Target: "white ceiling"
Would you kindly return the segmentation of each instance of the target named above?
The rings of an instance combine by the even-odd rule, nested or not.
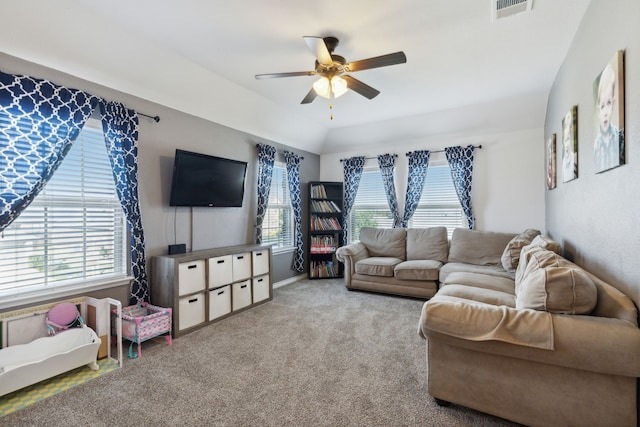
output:
[[[542,127],[547,95],[590,0],[534,0],[532,11],[492,22],[490,0],[327,0],[314,2],[297,0],[134,0],[89,1],[83,0],[23,0],[4,4],[0,36],[0,50],[145,99],[202,117],[268,139],[316,153],[344,151],[347,145],[414,139],[445,133],[486,132]],[[254,74],[314,70],[314,58],[301,37],[334,35],[341,40],[335,52],[352,61],[403,50],[408,63],[353,73],[355,77],[382,92],[371,101],[351,91],[334,101],[334,119],[330,121],[328,100],[319,97],[310,105],[299,104],[316,78],[308,76],[255,81]]]

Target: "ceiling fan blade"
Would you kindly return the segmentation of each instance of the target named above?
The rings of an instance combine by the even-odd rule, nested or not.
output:
[[[312,88],[301,102],[301,104],[306,104],[310,103],[316,98],[317,94],[313,88]]]
[[[302,37],[309,48],[314,54],[316,58],[321,65],[330,66],[334,63],[330,52],[323,38],[319,37],[307,36]]]
[[[352,90],[356,92],[369,99],[376,97],[380,92],[374,88],[348,75],[344,75],[340,76],[347,82],[347,87]]]
[[[375,68],[399,64],[407,62],[406,56],[403,51],[393,53],[352,62],[345,65],[345,71],[352,72]]]
[[[257,79],[280,78],[284,77],[305,76],[311,76],[316,75],[316,71],[305,71],[301,72],[295,72],[279,73],[263,74],[259,74],[255,75],[256,80]]]

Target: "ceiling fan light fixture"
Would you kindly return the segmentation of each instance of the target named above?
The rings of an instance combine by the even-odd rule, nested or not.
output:
[[[325,98],[330,98],[331,92],[329,79],[328,78],[323,76],[320,79],[313,83],[313,88],[317,95],[318,95]]]
[[[348,89],[346,80],[345,80],[339,76],[334,76],[331,80],[332,91],[334,95],[335,98],[339,97],[345,93],[346,93]]]
[[[324,76],[323,76],[313,84],[313,88],[317,95],[325,98],[330,99],[331,97],[336,98],[346,93],[348,89],[346,80],[338,76],[334,76],[330,79]]]

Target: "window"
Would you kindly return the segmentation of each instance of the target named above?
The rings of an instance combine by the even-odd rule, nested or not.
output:
[[[422,228],[438,226],[446,226],[450,239],[455,227],[464,227],[466,223],[465,217],[454,187],[449,166],[445,165],[430,165],[427,170],[427,176],[419,204],[413,216],[409,222],[409,227],[418,228]]]
[[[286,169],[286,164],[279,162],[275,162],[271,184],[268,205],[263,222],[262,241],[265,244],[274,244],[273,249],[288,249],[293,248],[294,226],[293,211],[291,205]]]
[[[352,242],[359,240],[360,230],[363,227],[370,227],[391,228],[393,225],[393,217],[389,208],[381,174],[378,169],[363,171],[359,186],[349,218],[349,233],[348,240]]]
[[[450,238],[455,227],[465,227],[466,221],[453,184],[449,166],[445,165],[429,165],[426,180],[418,207],[408,224],[409,228],[423,228],[439,226],[446,226]],[[357,194],[349,218],[349,242],[359,241],[360,229],[364,227],[392,228],[393,224],[393,217],[389,208],[381,175],[378,169],[363,171]]]
[[[15,295],[27,292],[83,284],[89,279],[98,281],[110,278],[123,278],[127,272],[127,236],[124,215],[116,193],[114,182],[100,121],[90,118],[55,174],[31,204],[0,236],[0,293]]]

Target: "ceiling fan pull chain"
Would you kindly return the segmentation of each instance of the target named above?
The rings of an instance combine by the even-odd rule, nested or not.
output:
[[[333,120],[333,112],[332,114],[333,105],[331,101],[330,102],[329,106],[330,108],[330,120]]]

